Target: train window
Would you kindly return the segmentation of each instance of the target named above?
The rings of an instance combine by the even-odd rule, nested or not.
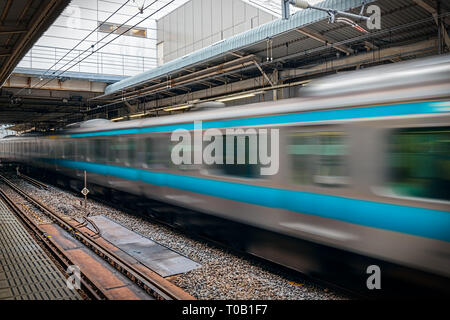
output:
[[[120,162],[120,158],[121,150],[123,150],[123,147],[121,142],[117,139],[112,139],[108,144],[108,161],[111,162],[118,163]]]
[[[153,168],[158,167],[166,167],[167,161],[167,151],[168,145],[165,139],[159,138],[155,138],[146,138],[144,145],[144,167],[149,167]],[[173,148],[169,143],[169,149]]]
[[[292,159],[291,182],[295,184],[314,184],[330,186],[339,186],[348,184],[348,172],[347,159],[348,147],[346,141],[346,135],[342,132],[334,132],[325,131],[321,132],[299,132],[290,134],[290,143],[288,146],[288,153]]]
[[[135,163],[136,147],[136,143],[135,139],[131,138],[129,140],[128,138],[127,151],[127,165],[132,165]]]
[[[67,141],[63,143],[64,149],[64,158],[67,159],[73,159],[74,157],[75,152],[74,151],[74,142],[72,141]]]
[[[347,184],[348,169],[347,164],[347,145],[345,142],[346,136],[341,132],[321,132],[318,137],[319,149],[319,156],[318,165],[314,182],[319,184],[336,185],[343,185]]]
[[[43,140],[42,144],[41,145],[41,153],[42,157],[46,158],[47,156],[48,158],[48,154],[49,150],[47,140]]]
[[[145,156],[144,154],[145,160],[145,164],[148,166],[152,166],[155,162],[155,150],[156,148],[154,140],[150,138],[146,138],[148,139],[145,139]]]
[[[75,160],[84,161],[88,161],[87,152],[88,152],[87,145],[88,147],[88,142],[85,140],[81,140],[77,139],[76,142],[76,151],[77,159]]]
[[[51,158],[52,157],[50,153],[52,152],[51,141],[47,140],[48,141],[45,141],[44,145],[44,149],[45,155],[47,158]]]
[[[199,170],[202,165],[194,164],[194,146],[188,144],[183,146],[183,151],[180,151],[180,156],[185,154],[184,152],[190,155],[190,163],[185,163],[175,164],[172,160],[172,153],[174,152],[174,148],[181,142],[177,141],[172,141],[168,144],[164,145],[164,142],[162,141],[160,146],[160,154],[162,163],[167,163],[169,168],[186,171],[193,170]],[[170,137],[166,138],[170,140]]]
[[[89,139],[85,140],[85,158],[89,162],[94,161],[95,147],[94,140],[92,139]]]
[[[315,137],[315,133],[293,133],[290,138],[290,145],[288,145],[288,154],[292,157],[292,162],[291,179],[293,183],[298,184],[311,184],[313,181],[313,166],[314,164],[313,159],[316,153]]]
[[[92,144],[93,148],[93,154],[95,163],[96,162],[105,162],[107,157],[107,140],[101,139],[95,139]]]
[[[406,196],[446,200],[450,200],[450,127],[440,127],[438,128],[425,128],[403,129],[395,131],[391,137],[390,144],[390,183],[392,188],[395,193]]]
[[[234,137],[234,139],[225,139],[223,151],[223,157],[225,161],[229,158],[227,154],[227,146],[229,147],[230,144],[234,144],[233,149],[234,147],[234,164],[225,164],[221,166],[225,174],[235,176],[249,178],[255,178],[259,177],[260,171],[260,166],[258,163],[254,164],[250,162],[250,152],[251,148],[257,146],[257,141],[252,143],[249,136],[245,136],[244,139],[245,147],[244,145],[245,160],[245,164],[238,164],[237,160],[238,156],[238,149],[239,145],[238,140],[243,137]]]
[[[55,146],[55,157],[59,159],[63,157],[63,142],[59,140],[57,142],[56,140],[54,144]]]
[[[216,172],[220,174],[244,178],[248,178],[252,179],[256,178],[260,178],[260,174],[261,168],[257,158],[258,156],[258,136],[254,133],[249,135],[237,135],[230,139],[230,136],[223,136],[223,154],[224,164],[218,164],[214,166],[212,172]],[[242,154],[243,163],[238,163],[239,154]],[[227,150],[233,150],[233,153],[227,153]],[[256,154],[256,159],[254,158]]]
[[[54,141],[50,140],[50,142],[49,140],[47,144],[48,150],[48,154],[49,158],[54,159],[55,157],[55,145]]]

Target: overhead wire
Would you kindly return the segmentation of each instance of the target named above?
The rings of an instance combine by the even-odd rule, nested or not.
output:
[[[89,48],[86,49],[81,53],[65,64],[57,70],[53,72],[52,77],[37,89],[42,88],[54,79],[60,76],[69,70],[106,46],[118,38],[146,20],[175,1],[176,0],[171,0],[161,7],[145,18],[141,20],[136,24],[127,28],[127,29],[114,38],[95,50],[94,50],[89,54],[57,75],[54,73],[61,71],[65,67],[88,51]],[[117,30],[135,17],[141,13],[139,12],[120,25],[114,30],[109,33],[104,37],[96,42],[94,46],[100,43],[106,38],[113,34]],[[159,0],[155,0],[150,4],[142,9],[145,10],[155,4]],[[37,83],[30,89],[34,88],[44,80],[42,80]]]
[[[61,73],[60,75],[69,70],[74,66],[87,58],[110,43],[115,40],[122,35],[151,17],[171,4],[176,0],[171,0],[164,5],[160,8],[156,10],[148,16],[143,19],[136,24],[130,27],[126,30],[113,39],[109,41],[95,51],[94,51],[84,58],[68,68]],[[158,1],[159,0],[155,0],[154,2],[145,8],[144,9],[144,10]],[[49,81],[45,83],[42,87],[46,85],[48,83],[54,79],[50,79]]]
[[[127,4],[132,0],[128,0],[123,4],[116,10],[107,18],[102,22],[85,37],[81,40],[71,49],[63,56],[56,62],[43,73],[40,76],[40,81],[32,86],[31,88],[25,88],[25,87],[19,90],[15,95],[17,95],[25,89],[32,89],[36,86],[41,82],[43,81],[43,77],[45,77],[47,73],[47,72],[51,71],[52,68],[58,65],[59,61],[60,62],[68,55],[74,50],[90,36],[98,29],[103,25],[112,17],[116,14]]]
[[[69,70],[103,48],[118,38],[143,22],[167,6],[175,1],[176,0],[171,0],[162,7],[157,10],[134,25],[129,27],[124,31],[114,38],[95,50],[94,50],[83,58],[54,77],[58,77],[60,76]],[[86,52],[89,48],[73,59],[60,68],[59,71],[63,68],[69,64],[74,60],[79,57]],[[136,15],[132,17],[125,22],[116,29],[116,30],[132,19],[138,15],[136,13]],[[39,88],[43,87],[50,82],[54,80],[51,78],[41,86]],[[155,3],[159,1],[158,0],[156,0],[142,10],[145,10],[151,6]],[[108,35],[104,37],[95,44],[97,44],[103,40],[107,37],[113,33],[109,33]]]

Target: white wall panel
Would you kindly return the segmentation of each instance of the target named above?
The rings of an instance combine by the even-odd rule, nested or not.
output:
[[[202,37],[202,14],[201,16],[202,8],[202,0],[192,0],[193,4],[193,16],[191,19],[193,20],[194,30],[194,42],[196,42],[201,41]]]
[[[185,30],[184,28],[185,36],[185,40],[187,45],[191,45],[192,46],[194,39],[194,25],[192,17],[193,17],[193,2],[189,2],[184,5],[184,12],[185,16],[184,18],[184,22]]]
[[[207,38],[211,36],[212,34],[212,12],[211,1],[209,0],[202,0],[202,13],[201,11],[202,17],[202,38]]]
[[[171,46],[171,52],[176,52],[178,49],[178,36],[177,31],[178,33],[177,22],[177,18],[176,11],[175,11],[170,14],[170,22],[169,26],[171,37],[170,36]]]
[[[186,42],[185,37],[186,37],[185,26],[185,18],[184,7],[182,7],[178,9],[180,10],[176,10],[176,15],[177,19],[176,23],[177,29],[177,37],[178,49],[183,48],[186,46]]]
[[[233,11],[232,0],[225,0],[227,1],[222,1],[222,28],[225,29],[232,28],[233,24]]]
[[[186,48],[186,54],[190,53],[194,51],[193,45],[188,45]]]
[[[166,55],[172,52],[172,43],[170,25],[170,21],[169,16],[162,20],[162,21],[164,25],[164,40],[165,46],[164,50],[165,54]],[[160,23],[157,24],[160,25]]]
[[[221,32],[222,30],[222,9],[221,11],[222,4],[222,0],[212,0],[211,2],[212,12],[211,17],[212,15],[212,31],[211,29],[212,34],[217,34]],[[230,0],[226,0],[224,1],[228,1]]]
[[[233,12],[233,25],[235,26],[243,23],[244,22],[246,17],[245,12],[246,4],[239,0],[232,0]]]
[[[164,56],[164,63],[186,54],[208,46],[224,39],[246,31],[261,24],[266,23],[275,18],[266,12],[244,2],[240,0],[192,0],[175,10],[158,21],[158,26],[164,27],[164,35],[158,38],[158,41],[165,41]],[[184,38],[178,41],[172,38],[168,40],[169,32],[166,26],[178,23],[184,24],[184,29],[177,28],[178,37],[183,34]],[[172,17],[175,13],[179,17],[176,22]],[[184,20],[180,16],[181,12]]]
[[[238,25],[235,25],[233,29],[234,35],[244,32],[247,30],[246,27],[245,23],[242,23]]]

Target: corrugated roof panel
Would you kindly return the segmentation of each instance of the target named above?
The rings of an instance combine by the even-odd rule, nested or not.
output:
[[[105,89],[105,93],[108,94],[141,84],[149,80],[169,73],[181,68],[215,57],[224,53],[237,50],[289,31],[293,29],[299,28],[326,18],[327,14],[324,12],[316,10],[301,10],[291,16],[289,20],[278,19],[228,39],[223,40],[215,44],[185,56],[174,60],[162,66],[123,80],[109,86]],[[346,11],[356,7],[360,7],[364,2],[369,3],[375,0],[327,0],[317,4],[317,6]]]

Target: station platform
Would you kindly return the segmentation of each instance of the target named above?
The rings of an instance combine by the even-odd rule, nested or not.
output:
[[[66,279],[60,271],[31,236],[17,218],[1,200],[0,202],[0,300],[82,300],[81,296],[75,291],[70,290],[66,284]]]

